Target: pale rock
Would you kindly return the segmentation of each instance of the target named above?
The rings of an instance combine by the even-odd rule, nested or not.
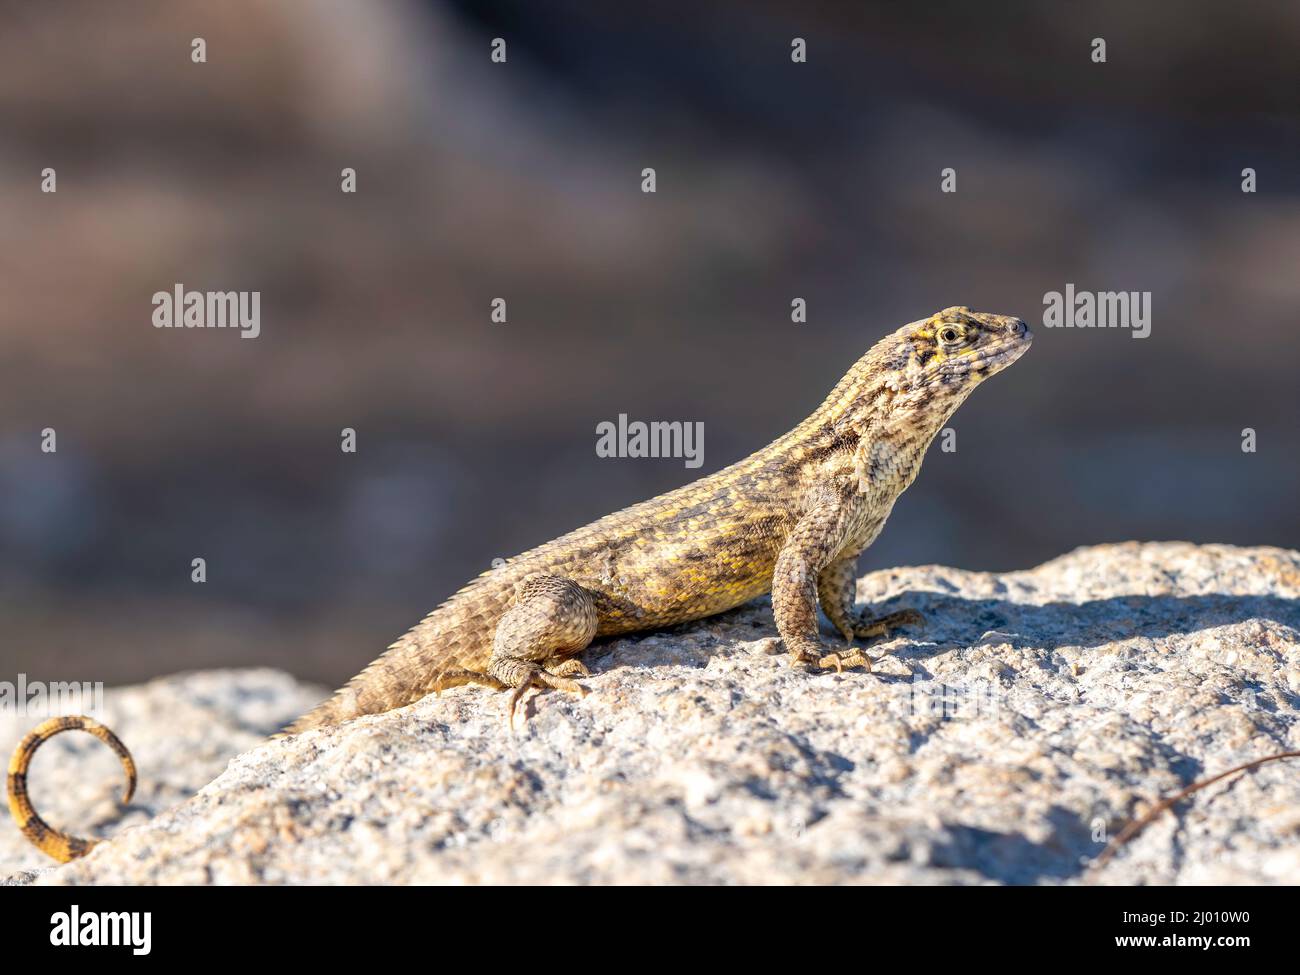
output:
[[[120,784],[113,755],[87,736],[61,735],[36,759],[30,782],[38,807],[58,825],[110,839],[81,861],[53,869],[4,819],[0,821],[0,869],[15,883],[1015,883],[1278,884],[1300,878],[1300,767],[1280,762],[1213,786],[1163,816],[1100,872],[1086,865],[1134,812],[1197,778],[1300,743],[1300,552],[1171,543],[1126,543],[1081,549],[1034,569],[999,576],[934,566],[885,570],[861,579],[859,596],[888,610],[914,605],[929,622],[875,646],[876,672],[808,673],[787,666],[765,600],[713,620],[600,644],[588,652],[590,695],[583,699],[552,692],[529,698],[529,719],[512,735],[504,722],[505,695],[464,687],[399,710],[285,740],[261,741],[324,693],[272,670],[185,674],[107,693],[104,718],[136,752],[141,794],[124,813],[113,801]],[[0,747],[9,750],[34,719],[0,716]]]

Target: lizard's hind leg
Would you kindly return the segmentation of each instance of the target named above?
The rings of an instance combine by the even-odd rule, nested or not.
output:
[[[597,612],[591,594],[576,582],[553,575],[537,575],[529,578],[519,587],[513,604],[502,616],[497,626],[491,658],[486,669],[487,675],[515,689],[508,706],[511,728],[518,702],[530,687],[544,686],[584,695],[587,689],[570,678],[574,675],[587,676],[587,669],[572,657],[588,646],[597,630]]]

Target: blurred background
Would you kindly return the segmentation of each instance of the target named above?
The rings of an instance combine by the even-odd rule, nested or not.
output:
[[[1034,350],[956,414],[957,453],[934,452],[860,569],[935,562],[981,569],[1026,568],[1079,545],[1135,538],[1300,546],[1300,383],[1300,3],[1276,2],[830,4],[727,0],[644,4],[304,0],[0,3],[0,676],[125,682],[192,667],[270,664],[331,684],[347,678],[473,574],[589,520],[728,465],[795,425],[884,332],[952,304],[1023,316],[1036,328]],[[197,290],[261,290],[262,336],[152,328],[150,295],[179,283]],[[1081,289],[1152,291],[1152,332],[1042,329],[1043,296],[1070,283]],[[595,425],[618,417],[704,421],[705,462],[597,458]],[[508,300],[509,324],[489,322],[492,298]],[[490,63],[491,38],[507,39],[508,63]],[[790,62],[791,38],[807,39],[808,64]],[[358,193],[340,193],[341,168],[357,169]],[[358,453],[339,451],[341,428],[358,430]],[[808,324],[791,324],[792,298],[808,300]],[[957,170],[957,194],[938,191],[943,167]],[[189,581],[194,556],[208,560],[207,584]],[[57,194],[39,192],[43,168],[57,169]],[[1259,192],[1241,193],[1242,168],[1257,170]],[[1091,38],[1106,38],[1107,64],[1091,62]],[[207,40],[207,64],[190,62],[193,37]],[[44,427],[57,430],[58,453],[39,451]],[[1258,453],[1240,451],[1242,428],[1257,430]],[[645,166],[657,169],[658,193],[639,190]]]

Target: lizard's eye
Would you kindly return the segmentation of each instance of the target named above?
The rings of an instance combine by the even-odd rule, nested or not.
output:
[[[959,342],[961,338],[961,333],[953,325],[948,325],[939,330],[938,335],[941,343],[945,345],[953,345]]]

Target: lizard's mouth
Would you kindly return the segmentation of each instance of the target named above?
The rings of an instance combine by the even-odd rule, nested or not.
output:
[[[950,375],[962,375],[977,373],[985,377],[994,374],[1012,364],[1027,351],[1032,342],[1032,333],[1025,327],[1022,332],[993,343],[969,355],[953,358],[943,364],[943,370]]]

